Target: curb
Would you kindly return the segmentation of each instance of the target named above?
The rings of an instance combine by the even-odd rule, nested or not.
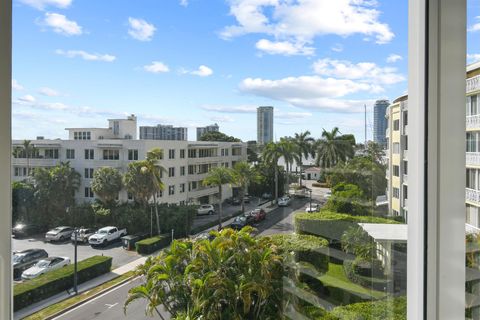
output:
[[[70,306],[56,313],[51,315],[44,318],[44,320],[51,320],[62,315],[63,314],[75,308],[92,300],[97,297],[126,283],[132,280],[137,277],[134,275],[132,276],[127,278],[116,284],[102,290],[93,295]],[[66,300],[70,298],[70,297],[67,298],[56,303],[59,303]],[[82,293],[88,291],[96,287],[86,290],[80,293]],[[112,279],[107,281],[106,282],[114,280],[115,278]],[[120,277],[121,275],[117,276]]]

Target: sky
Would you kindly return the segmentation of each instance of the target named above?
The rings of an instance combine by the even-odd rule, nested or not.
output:
[[[261,106],[275,106],[274,134],[276,139],[307,130],[315,137],[320,137],[322,130],[339,126],[341,133],[353,133],[360,142],[364,139],[364,104],[367,108],[368,139],[371,139],[373,128],[372,107],[376,99],[393,100],[407,91],[407,66],[408,0],[136,0],[13,0],[13,78],[12,83],[13,139],[31,139],[38,136],[67,139],[66,127],[107,127],[107,118],[123,118],[130,114],[138,115],[138,125],[168,124],[189,127],[189,140],[195,140],[195,127],[218,123],[222,132],[246,140],[256,140],[256,107]],[[468,0],[468,63],[480,60],[480,0]]]

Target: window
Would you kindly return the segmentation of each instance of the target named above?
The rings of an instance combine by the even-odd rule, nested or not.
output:
[[[169,177],[174,177],[175,175],[175,167],[171,167],[168,169],[169,175]]]
[[[408,175],[408,161],[403,161],[403,173],[404,175]]]
[[[399,188],[394,187],[393,186],[392,191],[393,198],[399,199],[400,197],[400,192]]]
[[[396,165],[393,165],[393,174],[394,176],[399,177],[400,173],[400,167]]]
[[[66,159],[75,159],[75,150],[73,149],[67,149],[66,152]]]
[[[188,173],[189,175],[193,175],[195,172],[195,166],[193,165],[189,165],[188,168]]]
[[[119,160],[119,150],[115,149],[116,150],[107,149],[105,150],[103,150],[103,160]]]
[[[393,123],[393,129],[394,131],[398,131],[399,129],[399,120],[397,119],[398,120],[394,120]]]
[[[185,176],[185,166],[181,166],[180,169],[180,176]]]
[[[399,154],[400,152],[400,144],[398,142],[394,142],[392,148],[393,154]]]
[[[471,95],[466,98],[467,100],[467,116],[471,116],[478,115],[478,95]]]
[[[59,153],[58,149],[45,149],[45,151],[44,155],[45,159],[58,159],[59,157]]]
[[[27,168],[25,167],[15,167],[14,170],[14,176],[18,177],[22,177],[27,176]]]
[[[185,149],[180,149],[180,158],[183,159],[185,158]]]
[[[169,195],[174,195],[175,193],[175,187],[174,185],[170,185],[168,189],[169,189]]]
[[[85,168],[84,171],[84,177],[87,179],[92,179],[94,174],[94,169],[92,168]]]
[[[89,131],[84,131],[80,132],[74,132],[74,140],[91,140],[91,132]]]
[[[185,183],[183,183],[179,185],[179,193],[184,193],[185,191]]]
[[[128,152],[128,160],[132,161],[133,160],[138,160],[138,150],[136,149],[129,149]]]
[[[85,193],[85,198],[93,198],[94,196],[94,194],[91,187],[85,187],[84,191]]]
[[[188,158],[196,158],[197,156],[197,150],[195,149],[189,149],[188,152]]]
[[[94,149],[85,149],[85,159],[88,160],[93,160],[94,158]]]
[[[467,168],[466,171],[466,187],[472,189],[477,189],[478,182],[477,177],[478,176],[477,169]]]
[[[175,149],[169,149],[169,159],[175,159]]]
[[[134,200],[133,193],[132,195],[129,191],[127,194],[127,199],[130,200]]]

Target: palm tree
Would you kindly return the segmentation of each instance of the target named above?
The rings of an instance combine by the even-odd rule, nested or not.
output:
[[[159,160],[163,159],[163,150],[159,148],[155,148],[147,152],[147,156],[142,171],[150,176],[153,186],[154,187],[152,191],[153,197],[156,216],[157,228],[159,235],[161,233],[159,215],[157,203],[157,193],[165,189],[165,186],[161,180],[162,176],[162,172],[167,171],[164,167],[158,164]]]
[[[295,150],[297,154],[297,160],[298,158],[297,164],[300,168],[300,178],[299,182],[301,188],[302,186],[302,180],[303,162],[303,158],[308,158],[309,154],[310,155],[314,156],[315,153],[312,146],[315,140],[311,135],[310,131],[307,131],[299,133],[295,133],[293,141],[296,146]]]
[[[221,229],[222,227],[222,215],[223,211],[222,202],[222,195],[223,185],[228,184],[235,182],[232,170],[228,168],[224,167],[215,167],[208,172],[207,177],[203,180],[202,184],[205,186],[214,186],[218,187],[219,195],[219,209],[218,224],[219,222],[218,228]]]
[[[383,164],[383,158],[385,155],[385,153],[380,144],[373,142],[369,142],[367,145],[366,153],[369,158],[373,161],[379,164]]]
[[[284,137],[286,138],[281,138],[279,144],[281,150],[282,156],[283,157],[285,162],[286,176],[286,192],[289,193],[290,178],[290,174],[292,166],[293,166],[293,162],[298,162],[298,156],[296,152],[296,146],[293,141],[290,137]]]
[[[106,206],[113,209],[114,205],[114,201],[118,198],[118,193],[122,190],[123,185],[122,180],[122,176],[118,170],[114,168],[108,167],[105,167],[95,170],[91,186],[92,190],[102,201]]]
[[[13,150],[12,155],[16,158],[21,158],[25,157],[26,159],[27,173],[27,178],[30,174],[30,158],[33,158],[37,152],[37,148],[32,144],[30,140],[24,140],[21,146],[16,146]]]
[[[260,177],[254,167],[247,163],[242,161],[243,162],[238,162],[234,165],[233,172],[234,179],[236,184],[240,185],[241,195],[241,203],[242,213],[245,209],[244,204],[244,195],[245,191],[248,191],[248,186],[253,182],[259,181]]]
[[[345,161],[348,159],[353,157],[354,153],[354,148],[355,142],[353,136],[349,135],[342,135],[337,126],[330,131],[330,132],[323,129],[322,138],[315,143],[317,157],[316,158],[316,165],[325,168],[330,168],[336,165],[340,161]]]
[[[279,202],[278,201],[278,178],[279,174],[278,163],[279,159],[283,156],[284,152],[284,150],[280,144],[275,142],[271,142],[266,145],[265,146],[262,152],[262,158],[264,162],[275,167],[275,203]]]

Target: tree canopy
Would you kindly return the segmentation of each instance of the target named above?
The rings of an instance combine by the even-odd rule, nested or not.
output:
[[[241,140],[232,136],[229,136],[221,132],[217,131],[211,131],[205,133],[200,137],[200,141],[208,141],[227,142],[241,142]]]

